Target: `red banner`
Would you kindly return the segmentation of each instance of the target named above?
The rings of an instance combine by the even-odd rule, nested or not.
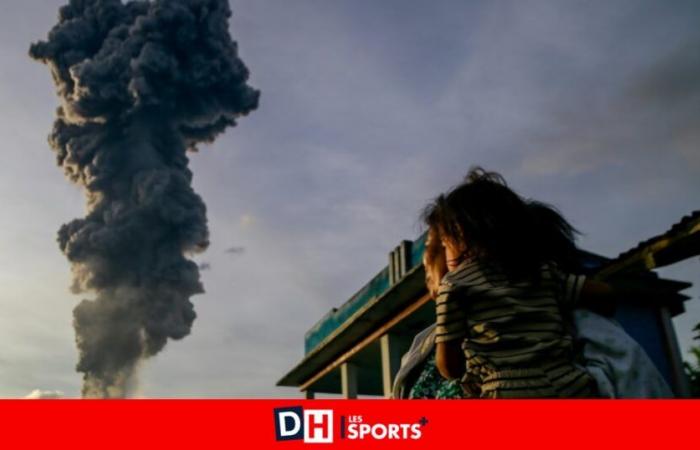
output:
[[[697,447],[700,412],[700,401],[614,401],[592,400],[568,401],[407,401],[372,400],[293,400],[141,400],[119,401],[77,400],[24,400],[0,402],[0,440],[3,448],[52,448],[65,445],[72,449],[139,448],[164,449],[264,448],[337,447],[362,449],[383,448],[487,449],[500,448],[566,449],[570,447],[605,448],[666,448],[676,444]]]

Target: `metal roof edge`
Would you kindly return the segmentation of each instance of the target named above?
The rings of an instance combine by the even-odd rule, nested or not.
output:
[[[312,374],[317,366],[321,366],[333,358],[355,342],[360,340],[377,323],[377,319],[369,320],[369,316],[376,314],[390,315],[401,308],[406,303],[415,297],[416,293],[425,290],[424,281],[424,273],[422,265],[418,265],[413,268],[399,281],[381,295],[369,301],[354,313],[343,323],[303,357],[304,358],[276,383],[277,386],[297,386]],[[354,337],[350,335],[350,329],[354,328],[357,335]],[[360,330],[356,329],[364,320],[365,326]],[[385,311],[380,310],[384,303],[389,309]],[[392,299],[395,295],[399,297],[399,301]]]

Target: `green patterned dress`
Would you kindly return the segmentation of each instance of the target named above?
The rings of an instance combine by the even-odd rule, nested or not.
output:
[[[448,380],[442,377],[437,368],[435,361],[435,351],[433,350],[427,358],[422,370],[409,392],[409,399],[459,399],[463,397],[463,392],[458,379]]]

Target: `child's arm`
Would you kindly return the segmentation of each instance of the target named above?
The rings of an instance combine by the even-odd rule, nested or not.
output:
[[[449,379],[460,378],[464,372],[466,367],[464,354],[461,348],[461,340],[452,340],[436,343],[436,365],[442,377]]]
[[[441,284],[440,290],[435,300],[436,308],[436,332],[435,336],[436,350],[436,365],[441,375],[448,380],[460,377],[466,371],[466,361],[461,346],[464,339],[467,335],[467,325],[463,293],[448,284]]]
[[[610,284],[600,281],[587,279],[581,289],[579,300],[581,307],[591,310],[604,316],[612,317],[615,312],[615,303],[613,299],[613,289]]]

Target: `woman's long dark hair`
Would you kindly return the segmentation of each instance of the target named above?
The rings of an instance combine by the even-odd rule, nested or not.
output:
[[[474,258],[497,267],[512,279],[537,279],[542,264],[555,263],[564,270],[576,272],[578,268],[578,257],[575,243],[576,229],[553,207],[541,202],[524,199],[508,187],[503,177],[496,173],[477,167],[471,169],[462,184],[439,196],[424,209],[423,218],[426,225],[442,239],[467,249],[465,257]]]

